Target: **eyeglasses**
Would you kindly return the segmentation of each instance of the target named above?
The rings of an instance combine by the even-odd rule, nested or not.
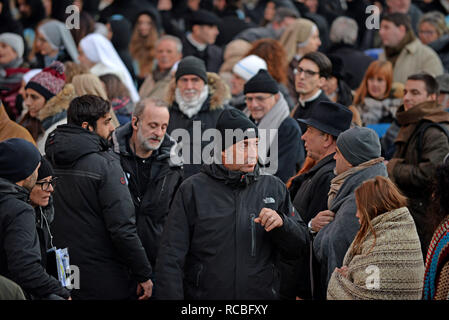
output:
[[[54,178],[49,181],[37,182],[36,181],[36,185],[40,185],[42,190],[45,191],[50,191],[50,184],[54,189],[56,185],[56,183],[58,179],[57,177]]]
[[[299,75],[304,72],[306,78],[309,78],[314,76],[320,73],[310,70],[303,69],[300,67],[298,67],[294,69],[294,73],[295,75]]]
[[[274,95],[272,94],[266,97],[261,96],[249,97],[245,97],[246,104],[247,103],[252,103],[254,101],[258,101],[256,102],[261,103],[266,100],[272,97]]]
[[[435,32],[436,34],[436,31],[428,30],[419,30],[418,33],[423,35],[426,36],[430,36],[434,34]]]

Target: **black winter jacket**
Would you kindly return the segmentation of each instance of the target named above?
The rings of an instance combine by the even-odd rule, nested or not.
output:
[[[205,146],[206,146],[211,142],[207,141],[202,141],[201,137],[205,130],[213,128],[215,129],[217,120],[224,108],[224,106],[219,106],[211,107],[210,101],[210,96],[203,104],[203,105],[199,112],[190,118],[181,112],[176,101],[170,108],[170,121],[166,132],[175,139],[179,138],[172,134],[175,129],[185,129],[189,134],[190,141],[186,142],[183,141],[184,145],[182,151],[183,151],[184,165],[184,172],[185,178],[197,173],[200,171],[202,163],[201,154]],[[200,121],[198,129],[196,129],[194,122],[197,122]],[[190,149],[190,153],[186,152],[189,147]],[[194,134],[199,131],[199,136]],[[195,151],[201,151],[198,153]]]
[[[149,159],[142,159],[136,156],[129,148],[129,141],[133,131],[130,123],[128,123],[116,129],[113,134],[113,151],[120,155],[120,161],[127,178],[129,188],[135,208],[136,215],[137,231],[152,266],[155,266],[157,251],[168,212],[176,191],[182,180],[182,162],[172,162],[170,158],[170,150],[176,142],[166,135],[159,149],[154,151]],[[142,186],[141,184],[143,174],[147,177],[145,190],[141,193]],[[138,172],[141,167],[149,168],[144,172]]]
[[[28,202],[29,196],[29,192],[25,189],[4,179],[0,178],[0,274],[16,282],[28,295],[38,299],[54,294],[66,298],[70,297],[69,291],[62,287],[57,279],[47,274],[41,263],[41,256],[40,245],[36,228],[35,215],[34,210]]]
[[[54,195],[55,211],[61,213],[56,215],[51,228],[57,247],[68,247],[71,264],[78,266],[80,271],[80,289],[72,291],[74,299],[126,299],[136,294],[136,281],[140,283],[150,279],[151,268],[136,230],[134,207],[118,157],[112,152],[107,150],[107,143],[101,137],[94,133],[75,125],[61,125],[48,137],[45,148],[47,157],[52,164],[59,179],[58,187]]]
[[[156,267],[155,298],[163,299],[278,299],[280,278],[277,267],[278,255],[282,254],[293,257],[297,255],[299,245],[303,245],[308,242],[307,228],[293,209],[286,186],[277,178],[270,175],[259,175],[257,168],[254,173],[244,174],[240,172],[227,170],[223,165],[203,165],[202,172],[193,176],[182,183],[174,199],[163,234]],[[276,210],[284,221],[283,226],[267,232],[254,221],[264,207]]]
[[[289,190],[295,208],[305,223],[308,224],[310,220],[316,216],[320,211],[327,210],[327,202],[331,181],[335,177],[334,170],[335,167],[334,152],[320,161],[306,173],[303,174],[294,179]],[[310,253],[310,246],[305,246],[300,248],[301,254],[301,258],[292,260],[286,259],[282,259],[281,269],[281,273],[286,280],[281,283],[281,294],[283,298],[289,299],[293,299],[297,296],[303,299],[308,299],[312,298],[309,261]]]

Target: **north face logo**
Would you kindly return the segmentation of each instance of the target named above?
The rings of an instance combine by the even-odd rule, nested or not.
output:
[[[271,197],[267,197],[263,199],[263,202],[266,204],[270,204],[275,203],[275,199],[274,199]]]

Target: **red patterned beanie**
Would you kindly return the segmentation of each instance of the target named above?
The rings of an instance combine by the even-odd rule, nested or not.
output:
[[[65,68],[64,64],[58,61],[54,61],[52,64],[45,68],[39,73],[34,76],[28,83],[25,88],[29,88],[35,90],[44,97],[47,101],[59,93],[63,88],[65,84],[65,73],[64,75]]]

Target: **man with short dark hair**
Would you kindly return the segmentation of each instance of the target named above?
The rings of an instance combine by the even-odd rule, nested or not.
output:
[[[45,299],[60,300],[69,298],[69,291],[61,286],[58,280],[48,274],[40,263],[42,259],[36,227],[36,219],[33,207],[28,203],[30,194],[37,180],[41,159],[41,155],[35,146],[24,139],[14,138],[0,142],[0,256],[0,274],[16,282],[25,292],[28,298],[35,299]]]
[[[148,299],[152,292],[152,283],[150,279],[152,270],[136,230],[134,206],[127,185],[127,181],[116,155],[108,149],[107,140],[114,129],[111,123],[110,104],[101,98],[93,95],[85,95],[73,99],[67,112],[68,125],[62,125],[49,135],[46,144],[46,154],[59,178],[58,191],[54,196],[55,211],[61,213],[56,215],[51,227],[56,246],[69,248],[71,263],[79,267],[80,279],[80,289],[74,289],[72,294],[74,299],[107,299],[112,300],[134,298],[144,290],[139,299]]]
[[[135,108],[131,122],[120,127],[115,130],[112,137],[113,145],[113,151],[119,155],[122,167],[125,172],[129,188],[135,208],[137,231],[152,267],[155,266],[158,247],[166,218],[175,193],[182,180],[182,161],[172,161],[170,152],[176,143],[166,132],[169,121],[169,113],[166,102],[160,100],[148,98],[138,102]]]
[[[437,104],[438,84],[430,74],[417,74],[409,76],[404,89],[403,106],[399,107],[396,117],[400,127],[399,132],[395,140],[395,153],[387,165],[389,176],[399,188],[409,199],[409,209],[415,221],[424,256],[434,230],[428,230],[432,224],[432,217],[426,215],[431,199],[431,180],[434,175],[436,168],[443,160],[445,156],[449,151],[449,138],[445,133],[444,128],[449,129],[449,114]]]
[[[410,23],[410,19],[406,14],[398,13],[391,13],[382,17],[379,33],[384,51],[379,58],[381,60],[387,60],[391,62],[393,66],[393,81],[398,82],[405,83],[409,75],[415,74],[421,72],[427,72],[433,76],[437,76],[443,73],[444,69],[440,59],[436,52],[428,46],[422,44],[420,40],[415,35]]]
[[[305,55],[300,59],[297,67],[294,72],[295,76],[295,88],[299,95],[299,100],[297,106],[292,111],[293,118],[296,119],[300,118],[304,119],[308,118],[313,107],[322,101],[330,101],[321,88],[325,85],[327,80],[330,76],[332,71],[332,64],[328,57],[322,53],[318,52],[312,52]],[[307,128],[305,124],[300,123],[301,131],[305,132]]]

